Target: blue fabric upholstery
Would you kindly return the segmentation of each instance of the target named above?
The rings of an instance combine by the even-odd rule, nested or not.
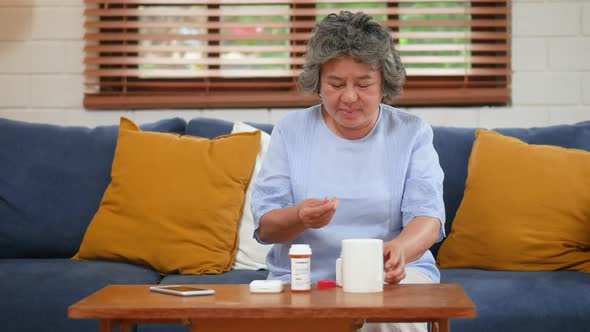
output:
[[[62,127],[53,125],[35,124],[0,119],[0,258],[33,257],[70,257],[76,253],[86,229],[98,207],[103,194],[110,181],[110,171],[117,139],[118,126],[99,127],[92,129],[80,127]],[[186,123],[183,119],[176,118],[142,126],[143,130],[166,132],[183,133]]]
[[[266,279],[268,274],[268,270],[260,270],[256,271],[248,270],[231,270],[220,275],[167,275],[162,279],[161,284],[249,284],[251,281],[261,279]]]
[[[178,325],[170,324],[148,324],[144,325],[138,325],[137,328],[137,332],[189,332],[190,330],[190,326],[177,324]]]
[[[464,188],[467,175],[467,164],[475,138],[475,129],[444,127],[433,127],[433,144],[439,156],[439,161],[444,172],[443,191],[443,199],[445,206],[446,221],[445,225],[446,235],[450,234],[452,221],[454,218],[463,196]],[[435,257],[442,242],[434,245],[431,249]]]
[[[445,226],[446,234],[450,234],[453,221],[462,199],[467,177],[467,166],[472,147],[475,140],[475,128],[433,127],[435,148],[439,156],[440,163],[445,175],[443,187],[443,191],[446,213],[446,222]],[[492,129],[505,135],[515,137],[530,144],[553,145],[590,151],[590,120],[572,125],[563,125],[533,128],[506,128]],[[432,250],[435,257],[442,242],[433,246]]]
[[[2,322],[2,331],[98,331],[98,322],[91,320],[71,320],[67,318],[67,310],[69,306],[100,289],[110,284],[157,284],[161,278],[158,273],[146,268],[120,263],[94,261],[90,262],[78,261],[67,259],[0,259],[0,293],[2,297],[0,304],[0,322]]]
[[[459,283],[471,298],[477,308],[477,318],[473,320],[452,320],[451,330],[456,332],[467,331],[487,332],[508,331],[573,331],[586,331],[590,325],[590,274],[575,272],[520,272],[490,271],[466,269],[443,269],[441,273],[441,282],[448,283]]]
[[[233,122],[218,119],[204,118],[195,118],[190,120],[186,129],[186,134],[189,135],[212,139],[219,136],[231,133],[233,126]],[[274,125],[268,124],[246,122],[247,124],[270,134]]]

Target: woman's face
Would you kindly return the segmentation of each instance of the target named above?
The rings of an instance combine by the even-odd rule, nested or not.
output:
[[[371,69],[367,64],[355,61],[351,56],[331,59],[322,66],[321,75],[321,84],[320,88],[323,106],[323,114],[328,127],[339,136],[348,139],[358,139],[367,135],[377,120],[379,113],[379,105],[382,98],[382,76],[380,71]]]

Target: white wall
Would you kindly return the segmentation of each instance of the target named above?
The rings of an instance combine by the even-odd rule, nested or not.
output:
[[[0,0],[0,117],[35,122],[92,126],[118,123],[119,116],[124,115],[141,123],[172,116],[180,116],[188,119],[198,116],[216,117],[231,120],[245,120],[261,122],[275,122],[290,110],[280,109],[238,110],[217,110],[107,111],[85,111],[82,105],[83,89],[83,0]],[[513,106],[497,108],[413,108],[407,110],[421,115],[434,125],[497,127],[541,126],[590,120],[590,0],[513,0]]]

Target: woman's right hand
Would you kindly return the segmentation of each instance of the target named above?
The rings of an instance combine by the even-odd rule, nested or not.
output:
[[[297,213],[300,220],[305,227],[306,228],[315,228],[313,229],[321,228],[330,223],[335,213],[339,203],[338,197],[334,197],[331,201],[327,197],[322,200],[314,199],[307,199],[299,204]]]

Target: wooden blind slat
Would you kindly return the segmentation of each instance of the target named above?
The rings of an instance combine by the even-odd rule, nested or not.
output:
[[[84,27],[98,29],[102,28],[117,29],[145,29],[152,28],[156,29],[173,28],[202,28],[219,29],[242,28],[250,28],[254,27],[262,29],[267,28],[284,28],[311,29],[315,27],[316,21],[276,22],[258,22],[254,23],[244,22],[180,22],[162,21],[150,22],[128,21],[87,21]],[[381,23],[391,28],[400,27],[426,27],[430,26],[434,23],[440,27],[501,27],[506,25],[506,20],[500,20],[477,19],[469,20],[441,20],[417,20],[413,21],[393,20],[381,21]]]
[[[296,77],[300,74],[300,70],[225,70],[221,69],[217,70],[201,70],[197,71],[189,70],[175,70],[153,69],[148,70],[128,69],[106,69],[94,70],[90,69],[83,72],[87,77],[143,77],[147,78],[158,77],[181,78],[202,77],[280,77]],[[491,69],[483,68],[479,69],[459,68],[407,68],[408,75],[421,76],[431,76],[435,75],[440,76],[503,76],[509,72],[504,69]]]
[[[150,64],[169,65],[234,65],[241,66],[245,64],[246,61],[248,65],[291,65],[295,64],[303,66],[304,58],[252,58],[245,61],[244,59],[229,59],[217,58],[213,59],[209,58],[197,59],[177,59],[166,57],[152,57],[148,58],[140,57],[87,57],[83,62],[87,64],[134,65]]]
[[[235,34],[189,34],[162,34],[118,33],[87,33],[84,38],[90,41],[94,40],[101,41],[118,41],[129,40],[133,41],[140,40],[193,40],[216,41],[222,41],[226,40],[233,41],[241,41],[245,40],[252,41],[282,41],[288,38],[291,40],[308,40],[311,35],[310,33],[290,33],[286,38],[285,34],[268,34],[264,33],[247,35]],[[393,34],[394,38],[399,39],[403,38],[412,39],[468,39],[491,40],[501,40],[507,38],[507,33],[503,32],[450,32],[445,31],[441,32],[401,32]]]
[[[117,45],[101,45],[89,44],[83,48],[87,54],[104,52],[121,53],[139,53],[137,52],[156,53],[189,52],[193,51],[204,52],[224,53],[231,52],[244,52],[267,53],[281,52],[286,53],[298,53],[305,52],[305,45],[265,46],[245,46],[241,45],[223,46],[213,46],[205,45],[185,46],[181,45],[169,46],[163,46]],[[500,52],[506,52],[508,49],[507,45],[501,44],[461,44],[457,43],[455,44],[420,44],[400,45],[396,48],[401,52],[438,51],[477,51]]]
[[[267,45],[253,46],[243,45],[221,46],[200,45],[190,46],[177,45],[171,46],[167,46],[151,45],[147,46],[133,45],[101,45],[89,44],[84,48],[87,53],[107,52],[118,53],[130,53],[145,52],[149,53],[164,52],[209,52],[216,53],[239,52],[245,52],[250,53],[254,52],[259,53],[274,53],[279,52],[296,53],[305,52],[305,46],[289,45],[281,45],[271,46]]]
[[[172,90],[182,89],[183,90],[199,88],[210,88],[221,90],[250,89],[282,89],[286,88],[290,89],[295,87],[295,81],[283,82],[272,81],[266,82],[215,82],[202,80],[204,81],[175,81],[171,82],[149,81],[130,81],[126,82],[120,81],[110,81],[106,82],[92,81],[85,82],[85,85],[90,88],[101,87],[99,86],[117,87],[140,88],[151,91]]]
[[[321,9],[293,9],[277,7],[265,8],[262,10],[255,8],[223,9],[210,9],[197,7],[183,10],[160,8],[152,8],[144,10],[140,9],[86,9],[83,15],[91,17],[117,17],[121,16],[132,17],[149,17],[153,16],[162,17],[207,17],[211,16],[228,17],[236,17],[255,16],[259,17],[274,16],[304,16],[327,15],[339,10],[339,8]],[[362,11],[370,15],[376,15],[445,14],[487,15],[496,14],[507,14],[507,9],[500,7],[496,8],[462,7],[454,8],[430,8],[426,9],[420,8],[367,8]]]
[[[246,89],[250,90],[287,89],[291,89],[296,87],[295,80],[267,82],[213,82],[209,80],[195,81],[168,81],[164,82],[158,81],[137,81],[133,80],[125,81],[111,81],[101,82],[95,79],[91,79],[84,83],[89,89],[93,89],[101,87],[126,87],[131,90],[136,88],[147,91],[166,91],[170,90],[174,91],[203,88],[219,90],[235,90]],[[409,80],[406,84],[405,88],[443,88],[490,87],[502,87],[504,83],[494,80],[484,80],[467,82],[462,80],[440,82],[434,81],[417,81]]]
[[[131,5],[188,5],[228,5],[261,4],[315,4],[328,3],[333,4],[338,3],[342,4],[349,3],[366,3],[370,4],[377,3],[390,3],[394,2],[401,3],[489,3],[506,4],[508,0],[399,0],[395,1],[381,0],[331,0],[333,1],[317,0],[83,0],[87,5],[96,4],[101,4],[118,5],[122,4]]]
[[[84,61],[85,64],[103,65],[145,65],[149,64],[162,65],[216,65],[220,66],[227,65],[242,66],[246,63],[249,65],[303,65],[305,60],[303,57],[275,58],[253,58],[245,60],[243,59],[226,59],[220,58],[212,59],[208,58],[198,59],[178,59],[167,57],[153,57],[147,58],[139,56],[135,57],[87,57]],[[505,57],[480,56],[403,56],[402,61],[406,64],[507,64],[509,59]]]
[[[240,70],[231,69],[233,70],[214,69],[194,71],[195,70],[176,70],[154,69],[147,70],[131,69],[101,69],[97,70],[87,69],[83,73],[89,77],[133,77],[156,78],[182,78],[205,77],[226,77],[230,78],[257,77],[297,77],[301,71],[297,70]]]
[[[508,50],[508,46],[504,44],[487,44],[483,43],[477,44],[465,44],[457,43],[455,44],[410,44],[400,45],[397,49],[401,52],[407,52],[411,51],[415,52],[420,51],[481,51],[500,52],[504,52]]]
[[[242,108],[245,103],[256,108],[279,107],[305,107],[309,105],[317,104],[319,100],[317,96],[303,96],[296,92],[276,92],[272,91],[264,93],[251,93],[237,92],[233,94],[236,98],[227,98],[227,93],[194,93],[160,94],[142,94],[94,95],[90,94],[85,96],[84,106],[89,109],[128,109],[132,108],[149,109],[176,108]],[[482,102],[493,105],[505,103],[510,100],[510,92],[507,88],[498,89],[494,88],[482,89],[454,89],[429,89],[408,91],[400,97],[399,104],[408,105],[470,105]]]

